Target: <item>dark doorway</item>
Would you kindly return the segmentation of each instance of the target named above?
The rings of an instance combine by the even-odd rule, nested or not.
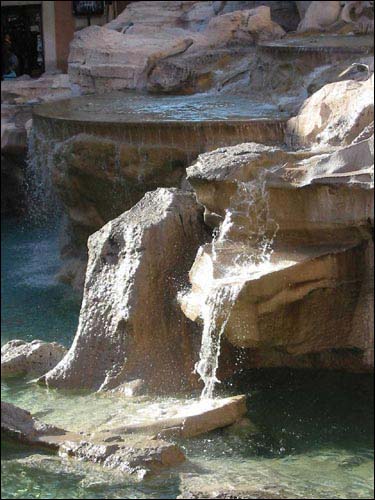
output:
[[[17,59],[17,65],[14,70],[17,76],[27,74],[33,77],[40,76],[44,71],[44,55],[43,44],[42,21],[42,10],[41,5],[30,5],[26,6],[11,6],[1,7],[1,28],[2,50],[2,77],[7,71],[7,60],[9,57],[9,52],[16,55]]]

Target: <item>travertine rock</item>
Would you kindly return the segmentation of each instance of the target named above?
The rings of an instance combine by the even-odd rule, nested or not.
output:
[[[312,144],[328,144],[334,146],[349,145],[370,124],[374,121],[374,76],[365,81],[359,81],[347,80],[326,85],[306,100],[297,116],[290,119],[287,128],[287,141],[294,146],[304,146]]]
[[[26,342],[22,340],[12,340],[5,344],[1,350],[1,377],[7,377],[25,375],[39,376],[54,368],[63,357],[67,351],[65,347],[55,342],[49,343],[39,340],[35,340],[31,342]]]
[[[56,448],[56,440],[60,437],[65,435],[65,431],[54,426],[43,423],[38,420],[33,418],[29,412],[18,407],[10,403],[5,402],[1,402],[1,431],[8,437],[22,441],[31,444],[42,444],[49,445],[53,448]]]
[[[154,438],[188,438],[204,434],[216,429],[229,426],[241,420],[247,412],[246,399],[247,398],[243,395],[221,399],[209,400],[198,400],[190,403],[190,405],[171,407],[172,416],[165,416],[146,420],[141,423],[123,426],[119,420],[115,418],[106,423],[103,427],[99,428],[99,436],[104,436],[118,433],[122,435],[137,434],[144,434],[154,436]]]
[[[71,441],[67,440],[59,447],[59,455],[63,457],[73,457],[79,460],[90,461],[101,465],[106,468],[118,470],[125,473],[137,476],[138,479],[143,479],[149,475],[159,472],[164,468],[177,466],[185,461],[185,457],[182,451],[177,445],[160,440],[152,440],[146,437],[128,438],[126,443],[118,436],[118,440],[114,439],[109,443],[93,440]]]
[[[89,435],[71,433],[62,429],[44,423],[32,417],[30,413],[10,403],[1,402],[1,434],[8,438],[17,440],[27,444],[50,448],[56,451],[63,457],[70,457],[95,463],[111,469],[115,469],[128,474],[133,474],[142,479],[152,473],[156,473],[167,467],[177,466],[185,460],[183,452],[177,445],[160,440],[151,439],[145,436],[127,436],[126,443],[121,436],[112,434],[103,436],[102,441],[99,435],[94,438]]]
[[[214,2],[132,2],[118,18],[102,27],[92,26],[78,32],[71,45],[69,60],[69,74],[72,81],[86,90],[99,92],[114,89],[154,88],[156,78],[160,90],[173,91],[170,85],[162,86],[163,80],[168,78],[167,65],[169,59],[195,53],[195,59],[204,58],[209,50],[229,47],[228,55],[234,55],[236,50],[230,50],[233,45],[250,45],[257,41],[281,37],[286,33],[277,23],[272,20],[270,7],[262,5],[252,9],[247,9],[240,5],[241,10],[223,13],[221,8],[217,9]],[[230,56],[221,58],[221,66],[230,64]],[[212,69],[206,68],[205,77],[209,81]],[[157,65],[157,77],[151,77]],[[185,72],[189,72],[189,68],[185,68]],[[163,74],[159,75],[162,67]]]
[[[195,355],[191,325],[180,311],[176,299],[177,291],[184,286],[186,273],[192,262],[197,248],[205,237],[201,209],[192,194],[175,189],[159,189],[145,195],[143,199],[130,210],[106,225],[89,239],[89,261],[87,269],[84,295],[77,334],[70,350],[58,366],[46,375],[45,380],[48,386],[66,388],[84,388],[98,390],[112,389],[132,380],[142,378],[149,389],[161,392],[190,387],[195,383],[195,377],[192,373]]]
[[[182,308],[189,318],[199,322],[207,284],[225,278],[225,284],[231,281],[231,267],[239,255],[245,255],[259,227],[259,217],[266,212],[269,225],[262,229],[271,237],[277,224],[278,230],[270,263],[251,277],[244,275],[232,275],[233,284],[240,285],[240,291],[231,310],[225,331],[226,337],[233,345],[248,349],[252,366],[292,365],[299,356],[298,366],[322,366],[357,371],[371,369],[373,356],[372,311],[370,304],[374,288],[370,284],[373,274],[373,264],[371,259],[373,215],[373,137],[340,148],[310,151],[289,152],[285,149],[267,147],[255,144],[246,144],[220,149],[200,156],[196,164],[188,169],[188,180],[196,191],[198,199],[206,208],[206,221],[216,226],[228,208],[232,208],[232,226],[222,247],[217,245],[214,265],[211,244],[201,247],[190,272],[191,292],[181,298]],[[246,196],[242,201],[242,208],[252,201],[251,209],[242,215],[238,197],[243,192]],[[307,357],[314,353],[320,355],[314,360]],[[254,190],[245,191],[244,187],[251,184]]]
[[[314,31],[335,31],[339,32],[351,30],[359,34],[374,32],[374,13],[373,2],[365,1],[344,1],[346,2],[334,1],[325,2],[319,1],[314,1],[310,2],[297,2],[302,19],[298,27],[298,32]]]

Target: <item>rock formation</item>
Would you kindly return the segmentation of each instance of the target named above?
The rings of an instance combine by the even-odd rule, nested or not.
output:
[[[56,366],[66,353],[66,348],[55,342],[49,343],[38,340],[34,340],[31,342],[26,342],[22,340],[11,340],[1,348],[1,377],[8,377],[29,375],[34,377],[42,375]]]
[[[98,429],[98,433],[102,436],[105,436],[118,433],[123,436],[135,434],[146,434],[151,436],[155,439],[181,438],[184,439],[198,436],[219,428],[228,427],[239,423],[243,419],[247,412],[246,399],[247,398],[243,395],[213,400],[203,400],[191,401],[184,404],[181,401],[181,407],[172,405],[171,410],[172,416],[168,416],[168,411],[161,419],[159,415],[139,423],[124,426],[122,419],[117,417],[110,420]]]
[[[51,425],[46,424],[32,417],[30,413],[10,403],[1,401],[1,431],[3,435],[26,443],[39,444],[44,444],[53,448],[56,446],[55,440],[66,434],[66,431]]]
[[[269,6],[262,5],[253,9],[245,9],[229,12],[215,8],[215,2],[137,2],[130,4],[118,18],[103,27],[93,26],[78,32],[72,42],[69,60],[69,74],[72,82],[76,83],[86,90],[104,91],[114,89],[124,89],[147,88],[173,90],[169,87],[163,85],[162,76],[167,77],[160,64],[168,63],[169,58],[192,55],[196,62],[210,51],[216,60],[216,68],[228,65],[230,56],[235,53],[235,46],[250,45],[257,41],[276,38],[284,35],[285,31],[271,19],[271,11]],[[200,76],[204,79],[211,78],[207,74]],[[189,72],[189,68],[185,68],[185,73]]]
[[[128,381],[141,378],[145,381],[147,388],[159,392],[185,389],[195,384],[196,380],[192,373],[196,353],[192,324],[180,311],[176,298],[178,291],[186,285],[185,279],[197,248],[205,238],[201,207],[196,202],[192,194],[174,189],[160,189],[149,193],[130,210],[108,224],[89,238],[89,255],[84,294],[77,334],[69,352],[57,366],[43,378],[49,387],[73,388],[84,388],[94,390],[112,389]]]
[[[104,122],[97,120],[95,112],[91,110],[97,103],[88,96],[41,106],[35,111],[30,141],[33,159],[30,170],[35,173],[34,205],[42,217],[62,206],[67,217],[67,226],[61,250],[65,265],[59,274],[59,280],[71,284],[82,292],[84,271],[87,261],[87,238],[109,221],[129,209],[142,198],[145,192],[161,187],[183,187],[189,189],[184,180],[186,167],[202,152],[226,144],[236,144],[238,136],[249,137],[256,141],[262,140],[267,143],[280,142],[283,138],[284,119],[276,112],[275,119],[258,119],[250,115],[248,120],[236,119],[236,108],[231,111],[235,115],[234,119],[219,120],[208,117],[197,118],[202,104],[209,113],[219,101],[202,98],[156,98],[117,94],[98,99],[99,113]],[[69,111],[77,105],[83,110],[73,114]],[[172,109],[169,115],[162,114],[166,106]],[[232,105],[228,97],[225,105]],[[191,118],[191,109],[196,110]],[[132,111],[125,112],[132,105]],[[45,187],[40,193],[40,185]]]
[[[141,480],[150,474],[160,472],[163,468],[180,465],[186,458],[180,448],[174,444],[140,435],[127,437],[127,443],[118,435],[109,435],[92,437],[83,433],[75,434],[42,422],[32,417],[30,413],[10,403],[1,402],[1,426],[2,436],[8,438],[20,441],[26,444],[49,448],[58,452],[61,457],[75,458],[81,461],[93,462],[109,469],[116,469],[125,473],[134,475]]]
[[[185,461],[185,456],[181,448],[173,442],[167,441],[174,437],[188,438],[200,435],[222,427],[227,427],[239,421],[247,411],[245,396],[237,396],[210,402],[197,402],[186,407],[181,406],[179,413],[172,418],[164,418],[157,422],[154,419],[150,422],[129,427],[116,427],[111,421],[107,423],[106,428],[90,433],[83,430],[79,433],[74,433],[42,422],[35,418],[28,412],[10,403],[1,402],[1,425],[2,437],[41,447],[46,447],[56,451],[60,457],[95,463],[107,469],[115,469],[120,472],[133,475],[140,479],[159,472],[168,467],[176,467]]]
[[[205,206],[205,221],[214,228],[222,221],[228,210],[232,213],[227,237],[222,244],[207,244],[200,248],[190,274],[192,289],[181,301],[184,312],[193,320],[200,322],[208,282],[233,282],[240,288],[225,328],[226,339],[235,346],[245,349],[244,359],[252,366],[295,366],[337,368],[355,371],[370,370],[373,366],[373,261],[372,257],[373,201],[373,77],[365,82],[342,82],[324,87],[307,101],[300,113],[287,123],[292,145],[309,145],[311,149],[293,151],[286,148],[272,148],[256,144],[244,144],[229,148],[223,148],[200,156],[196,164],[188,169],[188,180],[196,192],[198,200]],[[270,264],[252,275],[234,273],[240,256],[246,256],[257,237],[272,239],[277,227]]]

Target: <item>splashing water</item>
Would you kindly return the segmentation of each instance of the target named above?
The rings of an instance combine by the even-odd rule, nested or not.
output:
[[[238,182],[236,192],[231,201],[231,205],[226,211],[225,217],[218,231],[215,232],[211,246],[212,278],[208,285],[204,302],[201,309],[201,315],[203,322],[202,340],[199,360],[196,364],[195,369],[204,383],[204,388],[201,395],[201,399],[213,399],[215,386],[219,381],[216,375],[219,363],[222,336],[224,332],[233,307],[245,281],[257,275],[265,274],[269,268],[273,243],[278,227],[275,221],[269,217],[268,197],[265,180],[266,170],[262,170],[255,180],[248,182]]]
[[[34,223],[45,223],[52,217],[57,215],[61,209],[57,194],[52,181],[52,174],[54,167],[55,156],[60,146],[60,143],[55,143],[50,140],[33,126],[28,137],[27,158],[27,188],[28,210],[29,215]]]

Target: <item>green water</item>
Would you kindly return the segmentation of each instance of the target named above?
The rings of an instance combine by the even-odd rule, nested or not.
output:
[[[279,370],[265,370],[244,373],[224,389],[228,393],[246,392],[252,429],[229,429],[181,443],[189,460],[180,468],[164,472],[161,476],[138,483],[127,476],[92,465],[60,458],[42,451],[2,442],[2,498],[176,498],[183,490],[219,489],[235,488],[267,491],[285,498],[373,498],[373,381],[371,376],[335,373]],[[69,345],[73,337],[79,312],[79,302],[65,286],[56,284],[54,276],[58,267],[58,232],[56,228],[42,229],[9,220],[2,223],[2,343],[12,338],[56,340]],[[72,430],[96,428],[111,419],[133,422],[177,403],[175,399],[124,399],[111,395],[67,394],[34,386],[23,380],[2,383],[2,399],[13,402],[31,411],[43,420]]]

